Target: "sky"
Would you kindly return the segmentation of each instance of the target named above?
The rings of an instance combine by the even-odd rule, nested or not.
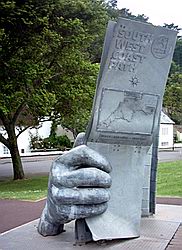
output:
[[[119,9],[126,8],[130,10],[131,13],[135,15],[140,14],[145,14],[145,16],[149,17],[149,22],[153,23],[155,25],[159,25],[163,26],[164,23],[170,24],[173,23],[179,26],[179,28],[182,28],[182,0],[130,0],[118,0],[118,7]],[[182,31],[181,30],[180,35],[182,35]]]

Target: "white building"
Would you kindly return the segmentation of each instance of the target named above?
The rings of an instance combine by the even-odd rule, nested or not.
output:
[[[174,133],[178,142],[182,142],[182,125],[175,125],[174,128],[175,132]]]
[[[31,151],[30,149],[30,145],[31,135],[34,136],[38,135],[42,138],[45,138],[49,136],[50,134],[51,125],[51,121],[41,122],[40,125],[36,128],[30,128],[25,131],[21,134],[20,135],[17,140],[18,144],[19,151],[21,156],[25,155]],[[9,157],[10,155],[10,153],[8,149],[4,144],[0,143],[0,157]],[[6,137],[6,134],[4,134],[4,137]],[[17,129],[17,133],[18,135],[18,131]]]
[[[159,137],[159,147],[160,149],[169,148],[173,148],[174,144],[173,132],[174,126],[175,123],[163,112],[161,114],[160,126]]]

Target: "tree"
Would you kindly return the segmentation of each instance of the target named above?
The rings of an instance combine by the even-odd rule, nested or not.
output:
[[[117,9],[117,2],[119,1],[115,0],[109,0],[107,1],[106,2],[108,7],[111,7],[113,9]]]
[[[119,16],[130,19],[143,22],[148,22],[149,18],[150,17],[148,17],[143,14],[139,14],[136,16],[131,13],[133,12],[130,12],[130,10],[126,8],[121,8],[123,9],[119,10]]]
[[[17,137],[25,130],[26,126],[25,124],[18,134],[16,133],[15,128],[22,113],[25,118],[28,113],[34,118],[36,113],[43,116],[50,111],[54,97],[52,93],[47,92],[45,87],[50,75],[49,69],[45,70],[49,63],[42,60],[42,54],[48,53],[46,47],[48,43],[46,41],[52,34],[48,34],[47,24],[47,20],[51,10],[50,9],[47,3],[46,4],[35,2],[33,6],[22,1],[1,1],[0,5],[1,25],[0,23],[1,53],[1,58],[0,65],[1,69],[0,74],[1,78],[0,91],[0,118],[3,124],[7,134],[7,138],[0,134],[0,140],[10,151],[12,158],[14,173],[14,179],[24,178],[24,174],[20,157],[17,145]],[[40,8],[39,12],[35,12],[36,8]],[[42,14],[47,11],[48,15]],[[42,16],[45,16],[45,20],[43,20]],[[32,122],[32,126],[36,117]],[[42,43],[44,40],[44,46]]]
[[[178,73],[173,73],[175,74],[171,74],[171,75],[168,79],[168,84],[167,84],[165,93],[164,98],[164,106],[167,110],[167,112],[170,116],[177,124],[181,124],[182,122],[182,74]]]
[[[180,73],[182,69],[178,63],[177,65],[175,61],[172,61],[171,64],[170,68],[169,77],[173,74],[175,74]],[[168,80],[167,85],[170,81],[170,78],[169,81]]]
[[[180,36],[178,36],[174,52],[173,59],[171,66],[164,97],[164,106],[170,116],[177,124],[181,124],[182,122],[182,73],[182,41]],[[180,26],[173,24],[175,23],[167,24],[165,22],[164,27],[180,32],[179,31],[182,29],[178,27]]]
[[[180,27],[179,29],[179,26],[174,24],[174,23],[169,24],[165,23],[164,23],[163,27],[165,27],[169,29],[174,30],[180,32],[178,31],[182,30]]]
[[[177,40],[174,52],[173,58],[173,62],[178,66],[181,68],[180,70],[178,68],[178,71],[180,71],[182,70],[182,37],[181,36],[177,36]],[[182,29],[182,28],[179,28],[179,26],[174,24],[175,23],[168,24],[164,23],[163,27],[165,27],[169,29],[174,30],[178,32],[180,32]],[[174,66],[173,64],[172,66]]]
[[[67,80],[68,82],[73,82],[73,84],[71,83],[71,88],[67,89],[67,93],[62,92],[60,98],[57,103],[55,107],[55,112],[60,113],[59,111],[61,110],[60,118],[57,118],[57,123],[60,119],[60,123],[65,127],[69,129],[73,134],[75,138],[79,132],[85,131],[90,115],[95,91],[95,87],[96,80],[98,73],[99,68],[99,64],[92,64],[88,63],[84,65],[83,71],[77,72],[77,74],[68,77]],[[74,84],[76,82],[80,82],[82,84]],[[89,75],[85,77],[87,73]],[[69,98],[66,97],[69,95]]]
[[[117,0],[109,0],[107,1],[106,2],[106,7],[108,15],[110,19],[115,20],[117,19],[119,15],[119,11],[117,7]]]
[[[176,46],[174,52],[173,59],[176,64],[180,66],[180,70],[182,73],[182,40],[180,37],[178,40],[177,38]]]
[[[23,169],[17,145],[17,137],[27,128],[47,116],[52,117],[53,115],[63,118],[65,114],[73,115],[77,107],[76,103],[85,95],[93,96],[93,90],[88,91],[90,82],[94,85],[95,77],[95,67],[91,60],[90,46],[95,43],[100,32],[106,24],[107,13],[105,9],[105,5],[101,1],[81,0],[77,1],[41,0],[31,0],[27,1],[21,0],[5,0],[0,2],[0,13],[1,17],[0,30],[1,49],[0,74],[1,78],[0,91],[0,118],[8,137],[0,133],[0,141],[9,148],[12,158],[14,175],[14,179],[22,179],[24,175]],[[18,134],[15,129],[17,125],[21,125]],[[27,124],[27,115],[31,120],[31,124]],[[87,101],[85,97],[85,106],[87,106]]]

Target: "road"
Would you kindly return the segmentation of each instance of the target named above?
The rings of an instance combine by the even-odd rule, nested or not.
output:
[[[40,175],[44,175],[48,174],[51,166],[52,161],[56,158],[57,158],[57,155],[53,155],[55,156],[43,156],[27,157],[23,157],[22,160],[24,171],[26,176],[35,175],[39,174]],[[13,175],[13,171],[11,159],[7,158],[5,159],[0,159],[0,179],[3,179],[14,176]]]
[[[159,151],[158,157],[159,161],[160,162],[166,162],[171,161],[182,160],[182,148],[177,148],[173,151],[171,150]]]
[[[54,155],[50,156],[45,156],[27,157],[23,157],[22,160],[25,173],[26,176],[35,175],[43,175],[48,174],[51,166],[52,161],[57,157],[57,155]],[[179,149],[175,149],[175,151],[159,151],[159,162],[165,162],[178,160],[182,160],[182,148],[177,148]],[[8,178],[13,176],[12,169],[12,164],[10,159],[9,158],[7,159],[0,159],[0,179],[3,179]]]

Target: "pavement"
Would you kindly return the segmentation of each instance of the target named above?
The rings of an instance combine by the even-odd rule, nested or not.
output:
[[[36,229],[39,218],[45,204],[45,200],[46,199],[34,202],[31,201],[5,200],[0,199],[0,250],[13,250],[20,249],[27,250],[31,249],[36,250],[36,249],[51,250],[61,249],[65,250],[78,249],[100,249],[102,248],[111,250],[129,249],[154,250],[158,249],[177,250],[182,250],[182,198],[161,197],[157,197],[157,211],[155,216],[148,218],[143,218],[141,225],[141,237],[130,240],[120,240],[110,241],[103,244],[100,242],[88,244],[84,246],[74,246],[75,241],[74,238],[74,226],[72,222],[65,227],[67,232],[57,236],[44,238],[38,234]]]
[[[79,249],[98,249],[102,248],[111,249],[144,249],[161,249],[178,250],[182,249],[182,226],[179,225],[182,223],[182,198],[157,198],[157,211],[155,217],[145,218],[142,219],[141,232],[141,237],[131,240],[120,240],[110,241],[105,244],[100,246],[99,243],[91,243],[84,246],[74,246],[75,241],[74,238],[74,226],[72,222],[65,227],[67,232],[58,236],[44,238],[38,234],[36,229],[39,217],[45,204],[45,199],[35,202],[29,201],[7,200],[0,200],[0,250],[12,250],[21,249],[25,250],[34,249],[54,250],[61,248],[64,250]]]
[[[35,202],[29,201],[12,200],[4,199],[0,199],[0,233],[2,233],[17,227],[34,220],[40,217],[42,211],[45,204],[45,199],[40,201]]]
[[[42,211],[45,204],[45,199],[38,201],[33,201],[35,202],[29,201],[11,200],[5,199],[0,199],[0,233],[2,233],[29,222],[34,220],[40,217]],[[157,197],[157,204],[175,205],[182,206],[182,198]]]

